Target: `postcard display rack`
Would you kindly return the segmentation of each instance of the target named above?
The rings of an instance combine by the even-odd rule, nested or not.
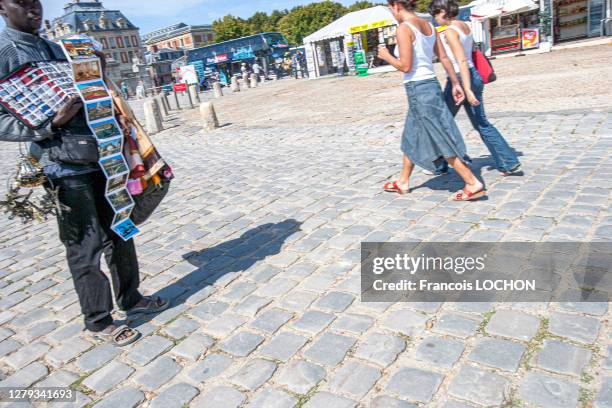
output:
[[[557,3],[557,16],[558,20],[557,25],[559,28],[559,34],[558,39],[563,40],[586,37],[588,33],[587,29],[588,19],[588,11],[589,9],[587,0],[562,0]]]
[[[39,129],[46,126],[56,114],[72,97],[77,95],[73,82],[71,65],[67,62],[59,61],[44,61],[25,64],[7,76],[0,80],[0,104],[23,124],[32,129]]]
[[[111,229],[126,241],[139,234],[139,230],[130,218],[131,213],[134,207],[134,201],[127,188],[127,184],[130,170],[123,154],[124,135],[115,117],[113,102],[109,91],[103,79],[101,66],[99,58],[94,54],[94,47],[89,39],[62,39],[62,47],[71,65],[76,89],[84,104],[88,124],[98,142],[99,164],[107,179],[105,195],[115,214]]]

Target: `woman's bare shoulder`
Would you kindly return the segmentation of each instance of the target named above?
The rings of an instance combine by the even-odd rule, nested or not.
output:
[[[459,20],[455,20],[454,22],[453,20],[453,24],[461,30],[464,34],[468,35],[471,33],[471,29],[470,25],[463,21]]]

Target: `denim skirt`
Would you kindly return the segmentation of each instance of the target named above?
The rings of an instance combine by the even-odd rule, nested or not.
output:
[[[446,105],[439,82],[436,78],[404,83],[408,97],[409,109],[405,124],[401,147],[404,154],[414,163],[418,166],[433,172],[436,168],[445,158],[458,157],[464,162],[470,162],[463,138],[453,116]]]

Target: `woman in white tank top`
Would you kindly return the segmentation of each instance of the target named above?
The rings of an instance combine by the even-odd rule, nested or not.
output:
[[[388,0],[390,9],[399,24],[397,31],[397,48],[395,57],[383,45],[379,49],[378,56],[404,73],[404,82],[409,102],[409,109],[402,138],[401,149],[404,154],[402,174],[397,181],[387,183],[384,187],[385,192],[404,194],[409,192],[409,180],[414,168],[415,164],[427,170],[433,171],[444,162],[449,162],[465,182],[465,188],[452,196],[455,201],[469,201],[485,196],[484,186],[474,175],[467,165],[469,159],[462,136],[451,113],[445,104],[441,88],[433,68],[433,57],[435,52],[449,75],[453,98],[458,105],[466,98],[452,66],[432,24],[415,15],[416,0]]]
[[[519,174],[521,165],[515,152],[495,127],[487,119],[483,104],[483,97],[484,83],[474,66],[472,57],[473,45],[473,39],[470,28],[465,22],[455,20],[459,10],[457,3],[453,0],[433,0],[429,7],[429,11],[439,25],[448,27],[440,35],[445,51],[452,62],[455,72],[460,75],[462,84],[466,94],[466,100],[463,105],[473,126],[479,133],[483,141],[489,150],[499,172],[504,176]],[[456,104],[452,95],[452,78],[448,81],[445,93],[445,100],[451,112],[455,117],[461,105]],[[441,174],[448,172],[448,165],[442,162],[434,173]]]

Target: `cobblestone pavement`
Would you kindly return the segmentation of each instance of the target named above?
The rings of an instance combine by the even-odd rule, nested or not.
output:
[[[79,392],[77,404],[49,404],[53,406],[132,407],[284,407],[500,407],[612,407],[612,331],[608,304],[442,303],[360,303],[359,250],[361,241],[507,241],[612,240],[612,113],[586,110],[569,114],[499,115],[494,121],[522,155],[526,175],[505,179],[489,168],[491,161],[481,142],[472,133],[467,139],[476,172],[488,182],[489,200],[470,204],[449,202],[449,194],[462,186],[455,174],[434,179],[416,173],[413,194],[402,197],[381,193],[381,184],[400,170],[399,138],[402,122],[333,126],[315,123],[290,129],[226,127],[204,135],[197,123],[172,119],[175,127],[155,136],[159,149],[174,166],[177,177],[169,197],[138,238],[144,292],[172,298],[172,307],[158,316],[134,322],[145,338],[123,350],[95,341],[83,333],[79,308],[53,222],[27,226],[0,217],[0,386],[71,386]],[[12,170],[16,146],[2,144],[0,166],[3,175]]]

